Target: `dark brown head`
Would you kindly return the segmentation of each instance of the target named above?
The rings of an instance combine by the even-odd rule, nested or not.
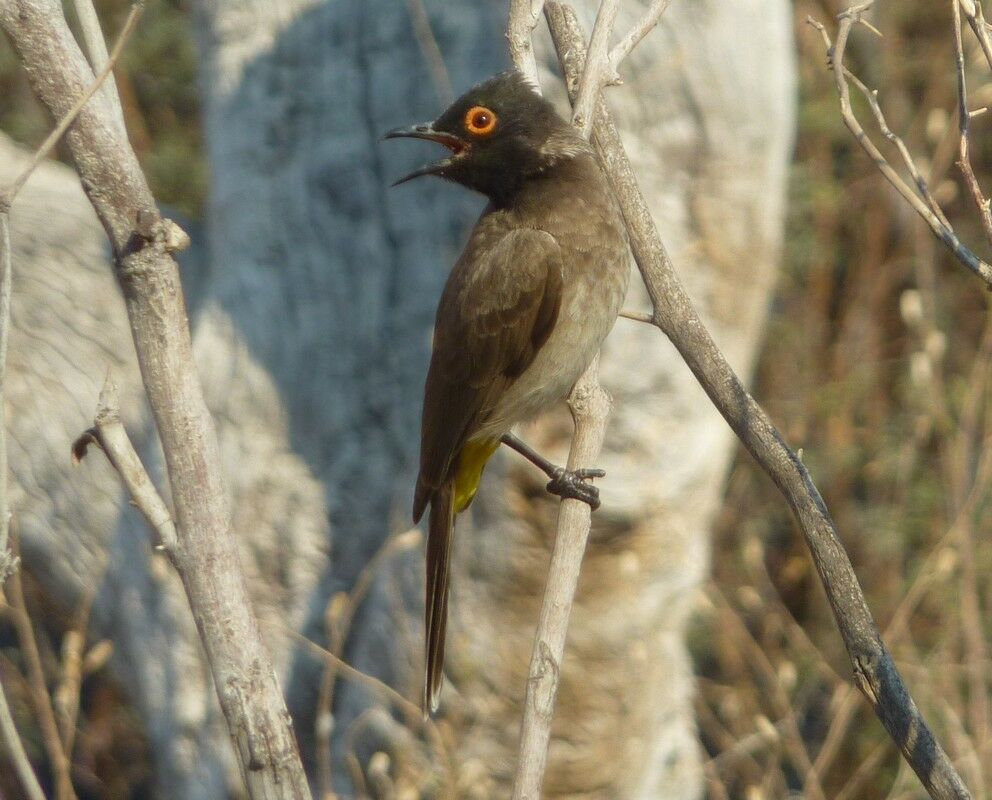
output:
[[[423,175],[435,175],[481,192],[497,202],[513,195],[528,177],[538,174],[564,159],[589,152],[589,147],[570,125],[558,115],[551,103],[540,96],[518,71],[510,71],[499,74],[477,85],[457,100],[434,122],[389,131],[385,138],[409,137],[430,140],[446,146],[452,153],[449,157],[423,166],[395,183],[397,185]]]

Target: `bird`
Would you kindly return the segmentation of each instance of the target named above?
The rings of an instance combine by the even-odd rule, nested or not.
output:
[[[502,442],[521,453],[549,475],[548,491],[599,506],[598,490],[587,481],[606,474],[600,469],[567,470],[554,465],[511,432],[515,425],[537,416],[565,398],[596,355],[617,318],[630,278],[629,246],[619,207],[590,144],[519,71],[510,69],[478,84],[457,99],[433,122],[390,130],[384,138],[416,138],[444,145],[450,152],[445,158],[424,165],[392,184],[396,186],[423,176],[433,175],[483,194],[488,200],[448,278],[437,309],[431,358],[424,389],[419,470],[414,494],[413,517],[415,525],[430,505],[426,551],[424,715],[437,711],[442,682],[454,518],[473,502],[485,465]]]

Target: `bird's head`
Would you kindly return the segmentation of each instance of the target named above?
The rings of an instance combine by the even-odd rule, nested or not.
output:
[[[518,71],[510,71],[499,74],[475,86],[458,99],[433,122],[391,130],[384,138],[419,138],[442,144],[452,152],[447,158],[425,165],[396,182],[394,186],[424,175],[435,175],[480,192],[497,201],[511,196],[528,177],[538,174],[561,161],[589,151],[587,144]]]

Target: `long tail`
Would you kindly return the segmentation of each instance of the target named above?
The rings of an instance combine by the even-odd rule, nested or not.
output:
[[[448,609],[450,553],[455,510],[454,505],[455,488],[453,479],[442,484],[431,497],[426,555],[425,642],[426,672],[423,701],[423,708],[425,715],[436,711],[443,679],[444,651]]]

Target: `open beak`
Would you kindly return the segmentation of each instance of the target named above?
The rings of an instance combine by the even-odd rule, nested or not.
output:
[[[452,163],[453,159],[459,156],[468,148],[468,144],[456,135],[434,129],[432,122],[408,127],[394,129],[385,134],[384,139],[403,138],[414,138],[436,142],[448,148],[453,153],[450,157],[426,164],[402,178],[393,183],[393,187],[424,175],[437,174]]]

